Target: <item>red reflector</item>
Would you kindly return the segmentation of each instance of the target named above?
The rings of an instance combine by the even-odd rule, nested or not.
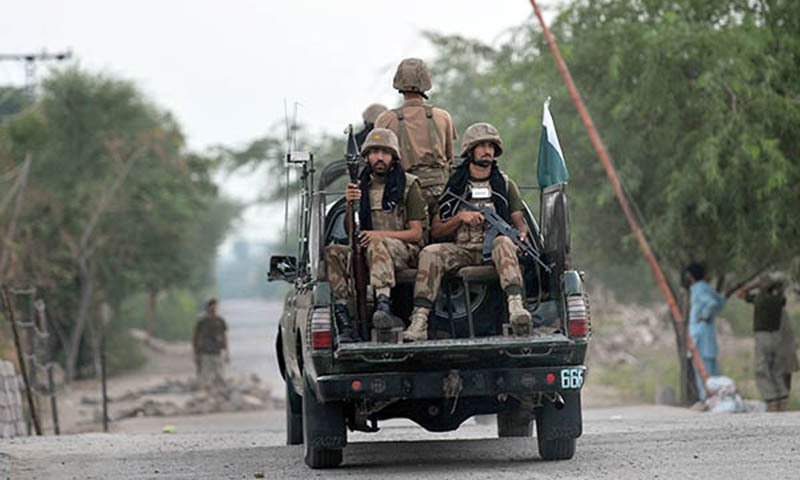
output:
[[[312,349],[326,349],[331,347],[331,331],[312,331]]]
[[[553,373],[549,373],[546,377],[546,381],[548,384],[552,384],[555,381],[556,377]]]
[[[362,388],[362,383],[358,380],[354,380],[351,385],[352,390],[357,392],[361,390]]]
[[[588,332],[587,320],[584,318],[571,318],[569,324],[569,336],[586,336]]]

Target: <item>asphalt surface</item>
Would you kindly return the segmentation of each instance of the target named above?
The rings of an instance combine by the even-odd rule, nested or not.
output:
[[[544,462],[539,457],[535,439],[497,439],[495,425],[469,421],[455,432],[432,434],[406,421],[384,422],[377,434],[351,433],[342,466],[333,470],[313,471],[304,466],[302,446],[285,446],[284,411],[270,411],[167,418],[137,418],[113,424],[112,433],[0,440],[0,479],[242,479],[246,478],[289,479],[325,478],[508,479],[601,479],[656,478],[707,479],[800,478],[800,412],[773,414],[710,414],[676,408],[649,406],[590,408],[584,409],[584,435],[578,440],[576,456],[570,461]],[[254,302],[226,302],[222,310],[229,322],[233,371],[257,373],[268,381],[280,385],[272,350],[279,306]],[[176,433],[161,433],[164,425],[173,425]]]
[[[302,446],[284,446],[283,412],[246,413],[170,419],[178,433],[159,434],[163,419],[138,419],[140,432],[15,439],[0,444],[0,471],[9,479],[105,479],[340,478],[498,479],[537,478],[559,479],[678,478],[684,479],[797,478],[800,467],[800,412],[773,414],[707,414],[674,408],[649,406],[585,410],[584,434],[578,441],[576,457],[566,462],[543,462],[538,455],[535,439],[496,439],[494,425],[467,424],[454,433],[431,434],[406,422],[390,422],[376,434],[351,434],[343,465],[335,470],[313,471],[304,466]]]

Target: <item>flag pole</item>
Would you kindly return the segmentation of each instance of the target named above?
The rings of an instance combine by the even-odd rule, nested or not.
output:
[[[597,132],[591,117],[585,107],[579,92],[575,86],[569,71],[561,55],[554,37],[546,25],[539,7],[535,0],[529,0],[537,16],[549,47],[556,61],[557,66],[573,100],[576,106],[596,152],[604,167],[614,189],[616,196],[641,249],[653,272],[667,302],[672,315],[677,325],[682,326],[684,321],[676,300],[669,287],[662,271],[648,243],[631,210],[615,170],[609,159],[604,145]],[[692,339],[687,335],[686,340],[687,346],[691,353],[694,365],[702,380],[704,390],[708,376],[700,356]]]

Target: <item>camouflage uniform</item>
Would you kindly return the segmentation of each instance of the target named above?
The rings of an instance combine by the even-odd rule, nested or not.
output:
[[[400,240],[391,238],[378,238],[371,241],[366,253],[366,259],[370,274],[370,284],[374,289],[391,288],[395,286],[395,271],[414,267],[420,250],[418,245],[409,244]],[[348,280],[352,277],[350,257],[351,253],[350,247],[343,245],[331,245],[326,248],[326,262],[329,281],[332,289],[334,300],[340,303],[345,303],[354,296],[352,286]]]
[[[427,215],[418,179],[413,175],[404,172],[405,178],[404,202],[399,203],[390,211],[383,211],[382,206],[384,183],[373,175],[368,189],[373,231],[400,231],[408,229],[410,221],[427,221]],[[370,284],[376,291],[390,289],[395,286],[395,269],[414,268],[422,243],[413,244],[392,238],[374,238],[366,249],[366,260],[370,273]],[[351,251],[350,246],[338,245],[328,245],[326,249],[326,261],[328,277],[335,302],[343,304],[355,296],[348,280],[352,277],[350,257]],[[390,131],[376,127],[364,144],[362,155],[367,153],[371,147],[386,147],[398,156],[396,136]],[[381,138],[381,134],[386,134],[386,138]]]
[[[454,140],[458,137],[450,114],[445,110],[427,105],[421,100],[405,100],[400,108],[384,112],[376,119],[375,126],[390,129],[398,136],[401,152],[400,161],[404,170],[415,175],[419,178],[423,196],[428,206],[428,211],[432,212],[439,197],[442,193],[454,161]],[[430,75],[424,62],[419,59],[410,58],[402,61],[397,70],[393,83],[394,87],[401,92],[409,91],[423,94],[432,87]]]
[[[200,387],[210,391],[220,391],[225,388],[224,371],[224,363],[221,353],[225,346],[225,338],[227,327],[225,320],[221,317],[216,315],[212,316],[205,314],[197,322],[193,337],[193,344],[194,352],[199,360],[197,373]]]
[[[455,233],[455,242],[430,245],[421,250],[414,291],[414,309],[411,316],[411,324],[403,333],[404,339],[410,341],[427,339],[427,318],[439,292],[444,275],[465,266],[480,264],[483,260],[483,242],[490,228],[486,221],[478,225],[460,224]],[[492,241],[491,259],[495,266],[501,286],[506,293],[510,322],[515,334],[529,334],[532,327],[530,314],[524,307],[522,296],[522,274],[517,254],[517,248],[508,237],[499,236]],[[486,123],[478,123],[470,126],[465,133],[462,141],[461,156],[472,155],[473,150],[478,144],[488,141],[494,145],[494,158],[503,153],[503,144],[496,127]],[[490,178],[482,180],[469,179],[466,188],[468,199],[475,205],[495,209]],[[509,214],[522,211],[524,207],[518,187],[505,174],[500,172],[505,180]],[[454,216],[464,207],[460,204]],[[438,215],[438,206],[433,215]]]
[[[456,232],[455,243],[440,243],[426,246],[420,254],[414,294],[415,304],[432,305],[438,295],[442,279],[446,273],[452,273],[465,266],[481,264],[482,260],[482,252],[484,239],[489,229],[489,225],[485,222],[477,226],[462,224]],[[511,286],[511,292],[520,293],[522,284],[522,276],[517,253],[517,248],[508,237],[498,236],[492,243],[492,260],[497,271],[501,286],[507,292]],[[520,211],[522,203],[516,186],[511,180],[507,179],[510,212]],[[471,199],[471,203],[494,208],[490,199]],[[469,181],[473,188],[490,188],[488,181],[483,182]]]

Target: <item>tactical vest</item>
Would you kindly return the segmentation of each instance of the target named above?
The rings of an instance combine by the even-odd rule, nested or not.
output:
[[[434,120],[433,109],[430,105],[421,105],[425,110],[429,131],[429,140],[433,154],[427,152],[419,159],[411,146],[407,129],[405,123],[405,117],[402,107],[392,110],[398,118],[398,134],[401,153],[404,159],[410,166],[408,173],[413,172],[419,179],[421,188],[425,190],[433,186],[444,185],[449,177],[449,166],[442,147],[442,140]]]
[[[464,223],[459,226],[456,232],[455,243],[460,246],[470,249],[482,250],[485,237],[490,228],[488,222],[484,222],[479,225],[474,226]],[[478,181],[472,179],[468,180],[466,192],[468,195],[466,199],[475,206],[482,207],[487,207],[493,211],[495,211],[492,188],[488,177],[487,179]],[[488,192],[488,195],[483,195],[487,198],[475,198],[474,195],[479,191]],[[506,184],[506,190],[508,193],[508,178],[505,173],[501,172]],[[463,205],[459,210],[463,209]]]
[[[372,224],[374,230],[400,231],[408,228],[408,223],[406,217],[405,205],[409,191],[414,182],[418,180],[417,176],[405,172],[406,180],[403,196],[403,200],[397,204],[393,210],[387,212],[382,209],[382,201],[385,184],[372,182],[369,188],[370,204]]]

